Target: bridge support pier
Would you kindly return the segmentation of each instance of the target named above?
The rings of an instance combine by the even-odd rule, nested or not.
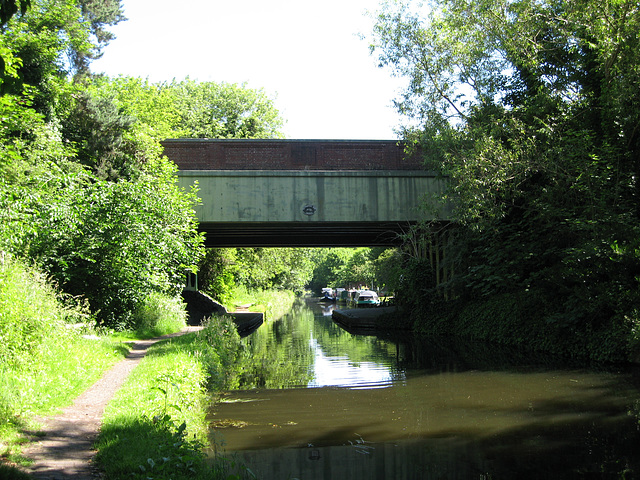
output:
[[[190,271],[186,271],[186,282],[184,290],[189,291],[197,291],[198,289],[198,277],[197,273],[194,273]]]

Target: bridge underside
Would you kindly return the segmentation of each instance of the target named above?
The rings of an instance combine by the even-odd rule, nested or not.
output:
[[[210,247],[346,247],[369,246],[395,246],[401,244],[400,236],[408,230],[412,222],[395,223],[369,222],[315,222],[249,222],[227,223],[200,223],[199,227],[200,231],[205,233],[205,246]]]

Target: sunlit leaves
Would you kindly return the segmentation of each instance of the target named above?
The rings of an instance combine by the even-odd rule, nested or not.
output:
[[[486,98],[491,98],[496,94],[505,65],[504,58],[498,54],[498,40],[492,33],[496,25],[502,23],[501,15],[504,10],[493,5],[490,10],[487,2],[441,2],[441,9],[417,2],[386,1],[382,5],[373,34],[371,49],[378,57],[381,65],[390,66],[397,75],[405,77],[409,80],[408,86],[396,104],[401,113],[412,117],[423,118],[431,112],[463,118],[467,115],[468,108]]]
[[[608,318],[623,318],[638,305],[638,277],[630,274],[640,264],[636,249],[640,206],[640,7],[635,0],[606,0],[602,2],[561,1],[441,0],[426,4],[390,0],[383,3],[373,35],[373,50],[381,61],[409,80],[405,91],[396,103],[399,110],[413,119],[406,137],[424,155],[427,167],[450,177],[447,199],[455,205],[454,215],[458,223],[456,243],[448,258],[457,258],[456,276],[458,294],[464,297],[534,291],[549,301],[554,325],[573,328],[579,325],[601,326]],[[618,255],[611,256],[611,245],[622,245]]]
[[[179,82],[173,82],[170,87],[176,94],[177,106],[181,116],[179,127],[189,138],[282,138],[281,130],[283,123],[278,111],[275,109],[273,101],[263,90],[250,89],[245,85],[209,82],[198,82],[188,79]]]
[[[237,250],[235,258],[235,277],[238,283],[249,288],[262,290],[270,288],[291,290],[297,293],[302,293],[312,277],[313,265],[309,249],[291,248],[243,248]]]
[[[86,296],[101,321],[113,326],[130,326],[131,314],[149,292],[159,292],[174,295],[182,289],[185,271],[197,262],[201,239],[197,234],[191,199],[180,191],[175,184],[158,181],[150,177],[141,177],[135,182],[117,182],[93,181],[88,186],[80,183],[70,184],[60,193],[50,192],[31,199],[30,205],[24,212],[32,229],[27,235],[29,257],[36,259],[70,294]]]

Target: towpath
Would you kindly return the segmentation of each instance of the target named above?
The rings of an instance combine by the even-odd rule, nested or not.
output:
[[[35,463],[27,470],[34,478],[41,480],[93,480],[100,477],[100,472],[92,462],[95,452],[94,448],[105,407],[133,369],[139,364],[149,347],[158,341],[196,331],[201,327],[188,327],[180,332],[152,339],[135,342],[128,356],[105,373],[102,378],[77,398],[72,405],[64,409],[61,414],[44,419],[44,425],[35,442],[25,447],[23,454]]]

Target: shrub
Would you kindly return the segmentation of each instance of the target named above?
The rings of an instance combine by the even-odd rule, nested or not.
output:
[[[184,304],[180,298],[158,293],[150,293],[145,299],[142,305],[136,309],[135,316],[136,327],[138,334],[141,338],[149,338],[179,331],[186,326],[187,313]]]
[[[240,338],[232,318],[225,316],[213,316],[203,323],[204,328],[196,334],[200,344],[198,348],[201,352],[203,361],[208,372],[210,389],[220,389],[229,387],[237,375],[238,365],[237,361],[241,351]]]

